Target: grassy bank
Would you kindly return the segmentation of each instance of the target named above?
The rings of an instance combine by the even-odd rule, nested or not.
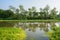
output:
[[[22,22],[60,22],[60,20],[0,20],[1,21],[12,21],[15,22],[13,21]]]
[[[26,35],[24,31],[24,30],[18,28],[6,27],[0,27],[0,40],[21,40],[25,39]]]

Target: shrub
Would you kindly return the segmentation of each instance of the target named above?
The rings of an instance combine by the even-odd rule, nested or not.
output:
[[[1,26],[0,31],[0,40],[24,40],[26,36],[26,34],[24,30],[17,28],[5,28],[7,27],[3,28]]]
[[[60,40],[60,27],[56,27],[58,28],[55,28],[55,30],[53,30],[49,32],[48,31],[48,35],[50,39],[51,40]]]

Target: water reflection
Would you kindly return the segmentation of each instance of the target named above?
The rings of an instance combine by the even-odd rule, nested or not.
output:
[[[60,22],[0,22],[0,27],[17,27],[21,28],[26,31],[27,35],[27,36],[26,40],[49,40],[46,34],[46,32],[50,31],[48,30],[53,30],[53,28],[57,26],[57,27],[60,26]]]
[[[17,26],[25,30],[27,34],[27,40],[49,40],[45,32],[48,32],[49,30],[53,30],[53,28],[57,26],[57,23],[59,27],[60,25],[59,26],[60,23],[56,22],[48,22],[50,23],[44,22],[33,22],[35,23],[30,22],[26,23],[28,22],[24,23],[20,23],[20,21]]]
[[[45,30],[43,31],[47,32],[53,28],[53,27],[60,26],[59,23],[60,25],[60,23],[55,22],[51,22],[47,23],[48,22],[39,22],[35,23],[37,22],[33,23],[29,22],[30,23],[20,23],[20,22],[17,24],[15,24],[16,26],[21,28],[25,30],[29,29],[27,30],[30,31],[35,32],[38,27],[40,30]]]
[[[12,22],[8,21],[10,22],[6,21],[0,21],[0,27],[12,27],[18,22]]]

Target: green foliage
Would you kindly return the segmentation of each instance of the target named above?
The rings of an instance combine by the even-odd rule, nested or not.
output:
[[[53,19],[56,19],[57,15],[57,13],[56,8],[53,8],[50,13],[50,17]]]
[[[60,15],[59,14],[57,15],[56,7],[55,9],[54,7],[51,11],[50,8],[47,4],[44,8],[40,8],[40,11],[38,11],[37,12],[36,7],[33,6],[33,7],[27,9],[29,10],[25,10],[23,5],[20,5],[19,8],[16,8],[12,6],[10,6],[10,8],[6,10],[0,9],[0,20],[38,20],[38,19],[42,20],[43,18],[43,20],[52,19],[59,19],[60,21]]]
[[[18,28],[14,28],[4,27],[0,27],[0,40],[24,40],[26,36],[26,34],[24,30]]]
[[[60,40],[60,27],[56,27],[58,28],[54,28],[56,29],[49,32],[48,33],[50,40]]]
[[[14,15],[13,11],[9,10],[4,10],[0,9],[0,18],[3,19],[9,19],[11,17],[12,19],[11,15],[12,17]]]

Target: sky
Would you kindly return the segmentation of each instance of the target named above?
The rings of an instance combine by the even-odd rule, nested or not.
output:
[[[56,10],[60,10],[60,0],[0,0],[0,9],[8,9],[10,5],[11,5],[17,8],[20,6],[18,5],[23,5],[25,9],[32,8],[30,7],[35,6],[37,10],[40,8],[42,8],[46,6],[47,5],[49,5],[51,9],[55,7],[58,9]]]

